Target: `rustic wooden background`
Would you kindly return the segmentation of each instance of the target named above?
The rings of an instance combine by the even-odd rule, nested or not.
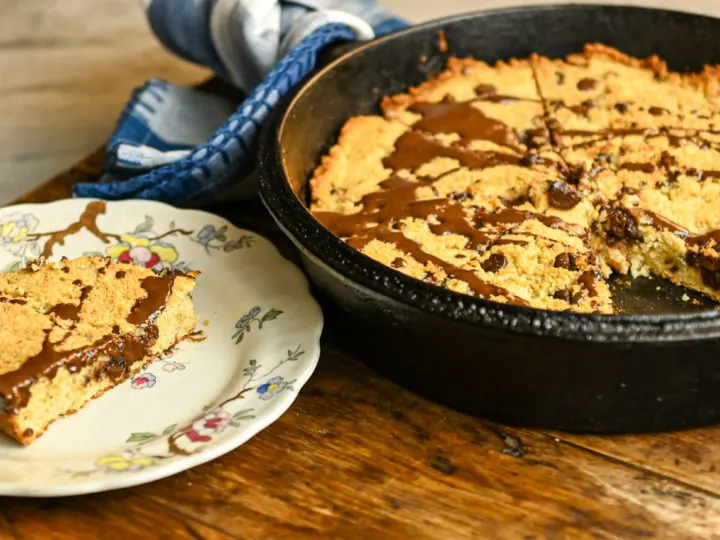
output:
[[[152,76],[180,83],[195,83],[207,77],[208,71],[175,58],[156,43],[145,22],[140,0],[0,0],[0,165],[0,204],[6,204],[55,173],[75,163],[109,136],[116,120],[132,89]],[[419,21],[459,12],[505,5],[539,3],[531,0],[383,0],[387,7],[410,20]],[[605,0],[606,3],[634,3],[676,8],[720,15],[720,0]]]

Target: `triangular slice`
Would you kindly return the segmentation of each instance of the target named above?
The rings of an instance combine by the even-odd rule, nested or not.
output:
[[[51,423],[62,416],[76,412],[89,401],[137,373],[155,358],[172,350],[175,345],[193,332],[197,319],[190,294],[194,288],[197,272],[168,272],[160,274],[133,264],[120,264],[101,257],[88,257],[54,263],[32,263],[25,269],[0,275],[0,429],[26,446],[42,434]]]

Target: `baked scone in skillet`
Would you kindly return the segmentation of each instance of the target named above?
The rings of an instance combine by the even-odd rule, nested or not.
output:
[[[312,212],[334,233],[370,257],[411,276],[449,289],[498,301],[546,309],[598,313],[614,313],[607,278],[614,272],[635,275],[660,275],[720,301],[720,139],[719,68],[709,66],[700,74],[673,74],[660,58],[636,59],[603,45],[593,44],[561,61],[538,56],[490,65],[473,59],[450,59],[447,70],[404,94],[386,97],[381,104],[383,115],[350,118],[342,129],[339,139],[311,178]]]

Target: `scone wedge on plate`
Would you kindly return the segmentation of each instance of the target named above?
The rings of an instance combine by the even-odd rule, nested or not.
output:
[[[198,272],[183,273],[174,271],[160,273],[132,264],[120,264],[101,257],[88,257],[54,263],[38,262],[18,271],[0,274],[0,429],[26,446],[42,434],[53,421],[78,410],[91,400],[137,373],[155,358],[170,352],[175,345],[193,332],[197,321],[191,296]]]

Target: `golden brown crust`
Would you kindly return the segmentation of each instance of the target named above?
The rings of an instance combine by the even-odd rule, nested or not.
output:
[[[567,59],[569,63],[573,63],[573,60],[583,57],[587,60],[596,59],[600,59],[627,65],[631,67],[650,70],[656,75],[661,78],[665,78],[669,73],[667,65],[665,61],[656,55],[643,59],[636,58],[626,54],[612,47],[599,43],[590,43],[585,45],[582,55],[569,55]]]
[[[426,81],[415,87],[410,88],[407,92],[384,97],[381,101],[380,106],[387,119],[396,119],[399,112],[407,110],[415,103],[421,101],[438,101],[445,93],[437,94],[437,89],[443,89],[445,85],[450,85],[459,80],[465,79],[474,80],[474,75],[482,73],[501,72],[512,70],[530,69],[530,64],[528,60],[511,59],[506,61],[498,61],[494,66],[476,59],[451,57],[447,61],[445,70],[432,76]],[[438,95],[437,99],[432,99],[434,94]]]

